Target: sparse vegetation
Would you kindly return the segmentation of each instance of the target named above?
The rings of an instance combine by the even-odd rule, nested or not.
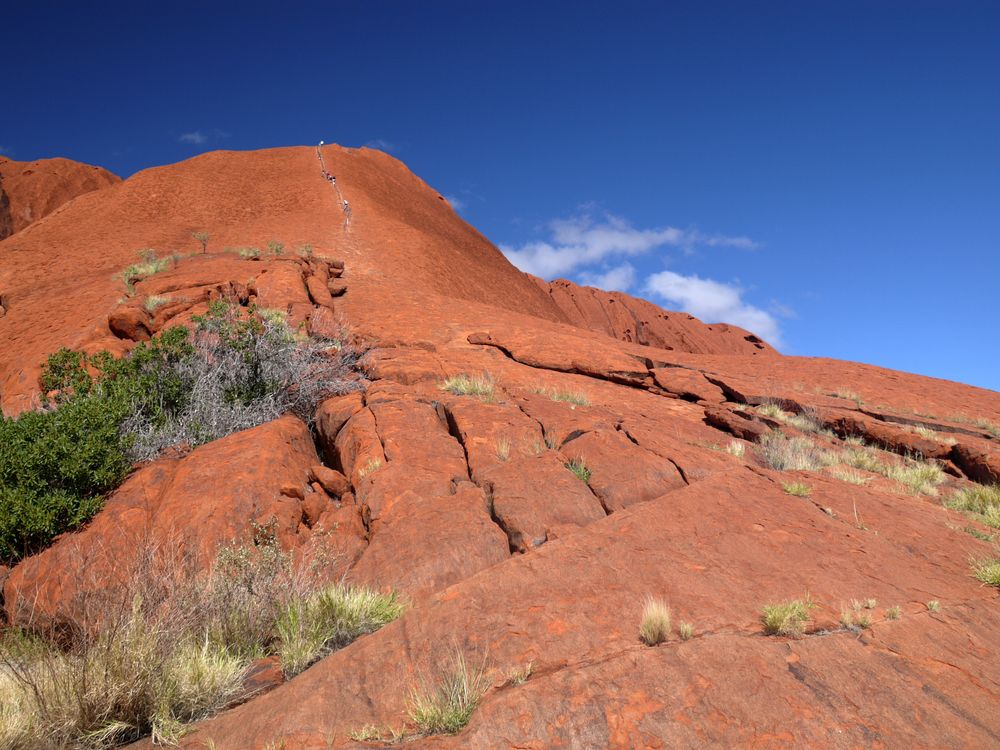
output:
[[[939,600],[931,600],[927,602],[927,607],[928,611],[935,612],[940,611],[941,606]]]
[[[577,478],[586,483],[589,483],[591,476],[591,471],[585,464],[583,459],[579,457],[571,460],[563,465],[572,472]]]
[[[256,247],[242,247],[237,249],[239,256],[245,258],[256,258],[260,257],[261,253],[260,248]]]
[[[811,495],[811,487],[805,483],[799,482],[795,482],[791,483],[782,483],[783,490],[788,494],[799,497],[807,497]]]
[[[836,457],[831,452],[821,448],[808,439],[801,437],[788,438],[780,432],[772,431],[762,436],[759,441],[757,451],[759,456],[768,466],[779,471],[792,470],[811,470],[818,469],[836,462]]]
[[[484,662],[477,667],[470,666],[462,653],[458,652],[453,658],[450,667],[435,684],[425,683],[411,692],[408,709],[409,718],[426,734],[455,734],[467,725],[476,707],[490,685]]]
[[[1000,528],[1000,485],[973,485],[961,489],[954,493],[945,503],[947,507],[957,510],[965,511],[981,522],[994,528]]]
[[[313,644],[321,653],[343,645],[400,614],[394,597],[341,587],[317,591],[318,570],[308,565],[293,567],[290,556],[279,549],[272,532],[257,527],[255,543],[224,548],[208,575],[191,568],[174,549],[144,550],[131,570],[119,572],[126,585],[89,594],[80,603],[80,618],[58,630],[58,641],[49,641],[46,631],[8,630],[0,641],[0,747],[16,750],[104,749],[150,735],[156,744],[173,744],[184,734],[186,725],[225,707],[239,692],[253,659],[274,652],[286,655],[289,645],[285,638],[307,632],[318,634]],[[301,613],[297,628],[288,628],[288,611]],[[317,608],[314,603],[325,597],[326,605]]]
[[[886,611],[885,615],[888,620],[898,620],[902,614],[902,610],[899,605],[895,605],[888,608]]]
[[[359,472],[359,479],[363,479],[382,468],[383,463],[381,459],[374,458],[369,460],[361,469]]]
[[[816,417],[809,411],[798,414],[787,412],[774,402],[766,402],[754,408],[757,413],[789,425],[801,431],[832,436],[831,432],[824,429]]]
[[[511,669],[507,677],[507,684],[513,686],[519,686],[525,683],[530,677],[533,672],[534,666],[534,662],[530,661],[520,667]]]
[[[667,640],[671,630],[671,612],[669,606],[661,600],[649,596],[644,606],[639,631],[640,640],[648,646],[655,646]]]
[[[693,637],[694,633],[694,627],[692,623],[683,621],[678,624],[678,632],[681,639],[686,641]]]
[[[793,600],[785,602],[765,605],[762,609],[762,621],[765,633],[769,635],[781,635],[799,637],[804,633],[806,624],[810,618],[810,611],[815,605],[807,596],[803,599]]]
[[[161,307],[169,302],[169,298],[162,296],[153,295],[147,297],[144,301],[143,306],[146,311],[151,314]]]
[[[495,449],[498,460],[505,461],[509,460],[511,447],[511,442],[510,438],[504,435],[500,435],[495,438]]]
[[[745,455],[746,445],[743,441],[733,439],[729,442],[725,448],[725,452],[736,457],[742,457]]]
[[[207,247],[210,236],[207,232],[201,231],[192,233],[192,237],[201,244],[203,254],[207,253]]]
[[[562,390],[555,388],[541,388],[535,390],[535,392],[546,396],[553,401],[560,402],[565,402],[575,406],[589,406],[590,402],[587,396],[581,392]]]
[[[395,594],[385,595],[365,588],[348,588],[340,583],[293,600],[284,606],[277,618],[275,628],[280,644],[279,651],[282,666],[287,676],[297,674],[330,652],[345,645],[361,635],[375,631],[401,616],[404,607]]]
[[[311,258],[314,254],[314,247],[310,244],[302,244],[298,249],[298,254],[302,257],[307,258]]]
[[[854,401],[857,408],[860,408],[864,402],[861,396],[857,393],[851,390],[845,389],[841,389],[828,394],[829,395],[847,400]]]
[[[273,240],[266,242],[267,252],[276,257],[283,255],[284,251],[284,247],[283,243]]]
[[[1000,556],[973,560],[972,564],[974,577],[984,584],[997,587],[1000,587]]]
[[[904,456],[900,461],[886,462],[881,459],[877,450],[862,443],[842,451],[840,458],[842,462],[854,468],[875,473],[904,485],[912,491],[933,496],[937,495],[937,487],[945,481],[945,474],[938,465],[916,458]]]
[[[442,390],[461,396],[476,396],[487,402],[493,402],[495,395],[496,382],[488,372],[477,376],[471,376],[463,373],[448,378],[438,387]]]
[[[140,258],[140,262],[130,265],[119,274],[129,296],[135,292],[135,283],[141,280],[166,270],[171,264],[171,258],[158,258],[156,249],[145,248],[136,252]]]
[[[831,469],[830,474],[835,478],[841,481],[856,485],[864,485],[870,482],[872,478],[861,473],[853,469]]]
[[[923,426],[915,426],[911,428],[914,433],[924,438],[949,445],[953,445],[957,444],[957,440],[949,436],[944,436],[936,431]]]

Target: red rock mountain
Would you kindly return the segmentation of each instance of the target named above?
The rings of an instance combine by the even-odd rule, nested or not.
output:
[[[106,187],[121,181],[117,176],[100,167],[85,164],[62,158],[43,159],[31,162],[19,162],[0,156],[0,241],[50,214],[61,206],[79,195]]]
[[[293,679],[199,724],[180,743],[187,748],[306,750],[374,745],[350,737],[363,726],[405,727],[411,686],[459,650],[490,665],[492,684],[467,727],[455,736],[414,737],[406,745],[420,748],[993,747],[1000,745],[1000,598],[970,575],[969,559],[990,555],[989,530],[942,503],[956,489],[1000,480],[1000,394],[982,389],[850,362],[783,356],[733,326],[708,326],[636,299],[554,282],[549,286],[521,273],[401,162],[376,151],[327,146],[322,155],[352,213],[347,227],[340,194],[322,177],[315,148],[213,153],[140,173],[119,184],[86,194],[0,244],[0,289],[7,312],[0,322],[0,398],[8,415],[32,407],[43,359],[62,345],[118,351],[205,308],[213,297],[279,308],[317,332],[342,320],[368,345],[366,391],[324,401],[312,432],[293,415],[137,468],[89,525],[16,566],[4,585],[4,606],[11,619],[71,613],[80,594],[129,568],[139,539],[180,546],[204,561],[255,522],[272,521],[284,547],[304,552],[321,543],[334,545],[330,575],[404,593],[412,605],[401,619],[333,654]],[[810,442],[826,459],[810,470],[777,471],[757,441],[772,430]],[[804,638],[764,636],[760,608],[808,594],[815,606]],[[693,634],[649,648],[637,636],[647,596],[662,597]],[[117,275],[145,247],[182,254],[125,298]],[[492,398],[453,395],[440,387],[447,376],[487,372],[496,385]],[[941,470],[938,486],[908,487],[897,480],[915,454]],[[858,436],[878,447],[873,471],[844,466]],[[867,599],[871,628],[843,628],[840,611]],[[254,260],[225,249],[284,242],[285,255]],[[140,303],[153,294],[170,300],[151,314]],[[506,676],[531,664],[529,679],[517,685]],[[809,485],[806,497],[789,494],[791,482]],[[206,255],[191,233],[210,233]],[[587,466],[580,478],[565,468],[570,461]],[[306,243],[315,250],[308,258],[292,252]]]

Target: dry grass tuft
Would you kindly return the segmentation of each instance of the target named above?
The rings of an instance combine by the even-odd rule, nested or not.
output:
[[[779,471],[792,470],[814,470],[836,463],[837,459],[833,453],[819,447],[809,440],[802,437],[789,438],[779,432],[773,431],[762,436],[758,443],[757,454],[768,466]]]
[[[956,491],[944,504],[950,508],[967,512],[985,524],[994,528],[1000,528],[1000,485],[973,485]]]
[[[426,683],[411,692],[408,710],[409,718],[426,734],[455,734],[467,725],[477,705],[490,686],[485,662],[474,668],[469,665],[462,653],[458,652],[453,658],[451,666],[434,684]]]
[[[811,487],[805,483],[799,482],[792,483],[782,483],[783,490],[788,494],[799,497],[807,497],[811,495]]]
[[[448,378],[438,387],[455,395],[464,396],[475,396],[487,402],[492,402],[495,397],[496,382],[490,373],[483,373],[482,375],[472,376],[465,374],[459,374]]]
[[[809,612],[815,605],[807,595],[804,599],[766,605],[762,608],[762,622],[766,635],[782,635],[796,637],[803,635],[806,623],[810,620]]]
[[[661,600],[650,597],[646,601],[643,612],[639,632],[639,636],[643,643],[649,646],[654,646],[666,641],[669,636],[671,628],[671,612],[669,606]]]

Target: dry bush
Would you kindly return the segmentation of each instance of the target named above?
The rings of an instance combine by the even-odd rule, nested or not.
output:
[[[408,709],[409,718],[426,734],[454,734],[466,726],[479,702],[491,685],[485,661],[477,666],[468,664],[464,655],[459,650],[453,658],[450,667],[434,682],[426,681],[419,687],[411,691]]]
[[[654,646],[667,640],[671,630],[671,612],[669,606],[661,600],[649,597],[645,604],[639,630],[640,639],[647,645]]]
[[[789,438],[779,432],[773,431],[762,435],[758,442],[758,455],[768,466],[779,471],[792,470],[811,470],[818,469],[836,462],[836,458],[831,452],[821,448],[808,439],[801,437]]]
[[[279,549],[272,533],[257,527],[252,544],[231,544],[220,552],[212,570],[199,575],[190,561],[170,551],[177,546],[142,547],[136,561],[104,588],[81,596],[72,616],[40,629],[9,629],[0,640],[0,748],[7,750],[57,750],[112,747],[150,734],[156,742],[173,742],[183,734],[185,725],[225,708],[241,691],[251,661],[272,652],[285,655],[294,636],[312,634],[308,646],[295,645],[299,669],[332,650],[400,615],[402,608],[394,596],[340,586],[323,587],[318,564],[292,565],[290,556]],[[296,628],[289,627],[289,612],[297,612]]]

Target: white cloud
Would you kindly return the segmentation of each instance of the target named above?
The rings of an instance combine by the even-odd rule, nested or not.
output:
[[[661,298],[669,305],[675,306],[709,323],[725,322],[742,327],[756,334],[776,347],[781,343],[781,335],[777,321],[771,314],[744,301],[742,297],[743,290],[738,286],[701,278],[695,275],[686,276],[669,271],[662,271],[649,277],[645,286],[645,291]]]
[[[615,291],[626,292],[634,284],[636,274],[635,269],[630,263],[626,263],[604,270],[600,273],[586,272],[580,273],[580,280],[583,284],[599,288],[608,291]]]
[[[201,145],[207,142],[208,136],[204,133],[200,131],[192,131],[181,135],[178,140],[182,143],[185,143],[197,145]]]
[[[465,202],[456,196],[452,195],[445,195],[444,198],[451,206],[456,212],[461,212],[465,208],[466,204]]]
[[[384,139],[377,138],[367,141],[364,145],[367,147],[380,150],[389,153],[393,152],[396,148],[395,144]]]
[[[549,279],[567,274],[576,269],[618,256],[634,257],[662,247],[689,248],[698,245],[713,247],[755,248],[757,244],[747,237],[732,237],[720,235],[706,235],[696,230],[686,230],[670,227],[643,230],[635,228],[623,218],[608,214],[602,220],[595,220],[587,213],[572,218],[552,221],[549,225],[550,240],[530,242],[518,248],[501,245],[501,249],[509,260],[521,270]]]

